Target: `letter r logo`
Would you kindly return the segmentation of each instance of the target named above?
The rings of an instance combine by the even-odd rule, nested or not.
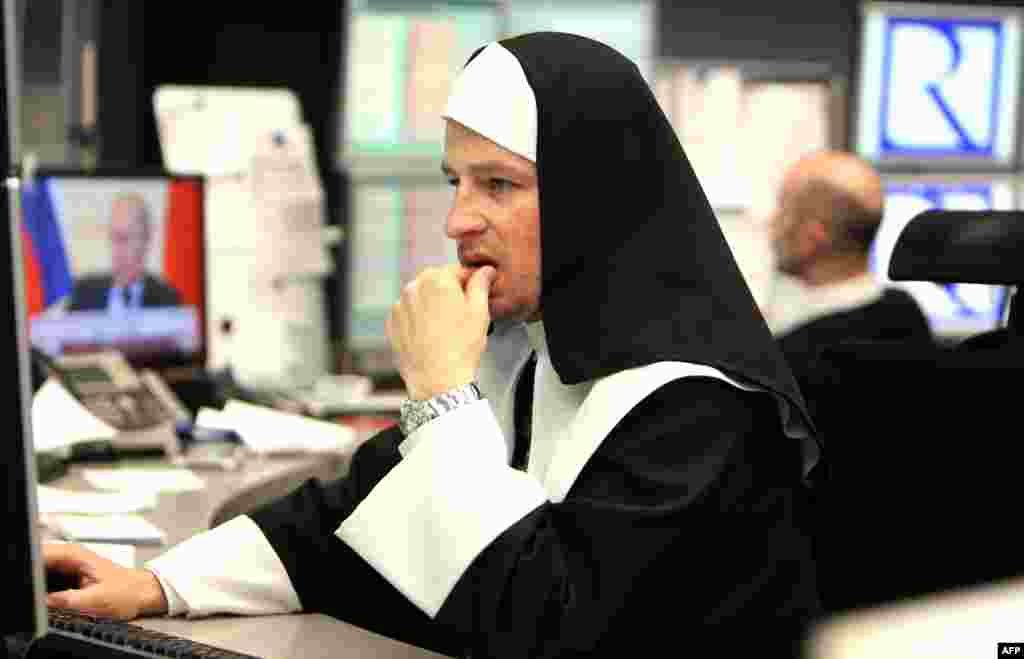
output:
[[[944,18],[889,16],[885,25],[880,117],[880,148],[882,155],[995,156],[1000,120],[1004,25],[997,19],[948,19]]]

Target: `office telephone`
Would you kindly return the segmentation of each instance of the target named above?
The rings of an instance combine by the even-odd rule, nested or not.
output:
[[[38,354],[53,375],[89,410],[98,417],[120,431],[142,430],[168,423],[186,422],[192,420],[189,411],[159,375],[152,370],[135,370],[120,353],[115,351],[95,352],[63,355],[52,359]]]

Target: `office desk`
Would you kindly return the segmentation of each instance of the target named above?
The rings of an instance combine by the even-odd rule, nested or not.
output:
[[[271,659],[359,659],[363,658],[412,659],[435,659],[443,656],[319,614],[288,615],[252,617],[219,617],[192,621],[179,619],[151,618],[139,620],[134,623],[150,629],[237,651]]]
[[[136,620],[135,624],[151,629],[267,659],[293,659],[385,657],[391,659],[432,659],[439,655],[319,614],[288,615],[249,617],[221,616],[198,620],[159,617]],[[346,473],[350,456],[297,455],[286,457],[265,457],[252,459],[239,471],[195,470],[196,474],[207,484],[204,490],[192,492],[160,493],[155,510],[147,511],[142,515],[165,531],[169,543],[162,547],[137,547],[136,566],[141,565],[198,532],[209,528],[212,520],[228,518],[283,494],[310,477],[325,479],[338,477]],[[81,467],[73,467],[69,474],[49,484],[63,489],[82,490],[94,489],[81,475]]]
[[[1024,608],[1024,578],[1015,577],[974,587],[947,591],[833,615],[822,620],[811,630],[804,652],[805,659],[906,659],[910,658],[953,659],[980,657],[1022,656],[1011,647],[998,651],[998,643],[1019,644],[1021,640],[1021,612]]]
[[[163,530],[167,537],[167,545],[160,547],[139,546],[136,552],[136,566],[140,565],[195,534],[238,514],[244,513],[287,493],[309,478],[320,478],[324,480],[340,477],[346,473],[350,456],[338,455],[306,455],[253,457],[238,471],[192,470],[206,484],[203,490],[186,492],[163,492],[158,495],[156,508],[142,513],[143,517]],[[48,484],[62,489],[90,491],[94,489],[81,474],[82,466],[73,466],[68,474]],[[89,468],[104,468],[101,464]]]

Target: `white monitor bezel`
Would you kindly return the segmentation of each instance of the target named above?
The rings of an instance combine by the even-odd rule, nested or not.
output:
[[[1024,8],[1016,7],[949,5],[867,1],[861,4],[860,27],[856,68],[857,72],[850,140],[853,150],[883,171],[910,173],[930,171],[995,173],[1015,171],[1019,167],[1022,153],[1022,134],[1018,127],[1024,81],[1020,60],[1024,49]],[[877,115],[881,101],[881,77],[878,73],[885,50],[879,42],[884,25],[880,23],[889,16],[913,18],[979,19],[1000,20],[1010,27],[1003,62],[1007,67],[1001,92],[999,112],[1006,120],[1002,122],[1002,130],[1012,132],[1002,138],[1005,155],[989,157],[958,155],[925,155],[887,156],[880,154],[876,146],[881,125]]]

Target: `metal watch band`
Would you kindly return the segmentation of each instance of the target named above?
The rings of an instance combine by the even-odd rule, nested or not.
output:
[[[425,400],[406,399],[401,405],[399,427],[405,437],[425,423],[466,404],[483,399],[483,394],[475,383],[471,382],[467,384],[437,395]]]

